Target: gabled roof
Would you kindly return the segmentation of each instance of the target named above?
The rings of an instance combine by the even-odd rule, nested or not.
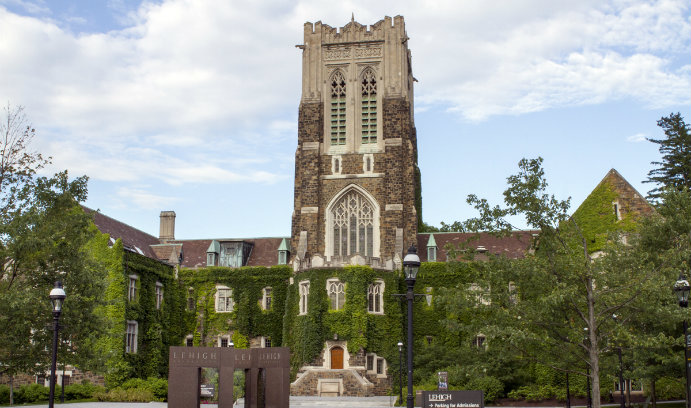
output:
[[[144,232],[82,205],[85,212],[93,216],[94,223],[101,233],[108,234],[114,240],[121,239],[125,249],[154,259],[159,259],[150,246],[160,243],[157,238]]]
[[[620,210],[625,214],[630,214],[636,216],[649,215],[654,211],[653,207],[618,171],[612,168],[608,172],[579,207],[576,211],[577,213],[581,207],[587,203],[593,194],[606,184],[612,189],[617,196]]]
[[[429,246],[430,236],[432,235],[437,247],[437,261],[444,262],[449,260],[446,247],[449,244],[455,247],[462,243],[465,243],[472,248],[479,249],[479,254],[475,256],[477,260],[487,259],[487,255],[484,254],[483,248],[489,253],[496,255],[502,254],[511,259],[523,258],[530,248],[534,238],[540,232],[535,230],[528,230],[524,231],[514,231],[510,237],[499,237],[486,233],[466,233],[450,232],[420,233],[417,236],[417,248],[425,248]],[[418,254],[422,262],[427,262],[427,251],[418,249]]]

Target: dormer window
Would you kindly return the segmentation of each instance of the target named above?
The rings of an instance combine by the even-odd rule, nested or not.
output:
[[[213,240],[207,250],[207,266],[217,266],[218,264],[218,256],[220,252],[220,245],[218,241],[214,240]]]
[[[278,251],[278,265],[285,265],[288,263],[289,255],[289,243],[288,239],[284,238],[279,246]]]
[[[434,237],[434,234],[430,234],[429,239],[427,245],[427,261],[430,262],[436,262],[437,260],[437,246],[436,241]]]

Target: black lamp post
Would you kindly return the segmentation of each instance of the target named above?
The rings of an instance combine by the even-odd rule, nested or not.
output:
[[[413,301],[415,296],[413,291],[416,278],[420,265],[420,259],[416,252],[415,246],[411,246],[403,260],[403,266],[407,290],[406,296],[407,304],[407,317],[408,321],[407,334],[407,375],[408,385],[407,408],[414,408],[413,383]]]
[[[685,317],[683,321],[685,352],[685,362],[684,360],[686,377],[686,404],[687,408],[691,408],[691,404],[690,393],[691,389],[690,378],[691,364],[690,360],[691,350],[691,343],[687,332],[688,330],[688,324]],[[680,275],[674,286],[674,290],[677,295],[680,308],[688,308],[689,289],[690,290],[689,284],[682,272]]]
[[[398,342],[399,358],[399,402],[401,405],[403,400],[402,389],[402,383],[403,363],[402,352],[403,344],[402,342]]]
[[[54,288],[50,292],[49,297],[52,303],[53,309],[53,331],[54,331],[52,352],[51,375],[50,381],[49,402],[49,408],[53,408],[54,406],[55,383],[58,341],[59,319],[62,310],[62,306],[66,296],[65,292],[62,286],[62,282],[57,281]]]

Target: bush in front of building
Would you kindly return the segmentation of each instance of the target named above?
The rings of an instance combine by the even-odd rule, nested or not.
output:
[[[655,391],[656,395],[659,400],[666,400],[685,399],[685,378],[674,378],[664,377],[659,379],[655,383]],[[646,387],[646,395],[650,388],[650,387]]]
[[[101,391],[105,391],[105,388],[101,386],[95,385],[87,381],[80,384],[73,384],[65,386],[65,400],[80,400],[91,399],[95,393]]]
[[[105,392],[97,392],[94,396],[98,401],[105,402],[149,402],[154,400],[154,396],[152,392],[148,390],[139,388],[126,389],[119,388],[115,388]]]

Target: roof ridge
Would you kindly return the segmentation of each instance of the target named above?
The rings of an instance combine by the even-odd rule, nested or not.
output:
[[[98,210],[94,210],[82,204],[80,204],[83,209],[88,212],[97,214],[118,223],[128,227],[129,228],[135,230],[152,238],[157,241],[159,241],[159,238],[150,234],[146,232],[114,218],[104,214],[100,209]]]

